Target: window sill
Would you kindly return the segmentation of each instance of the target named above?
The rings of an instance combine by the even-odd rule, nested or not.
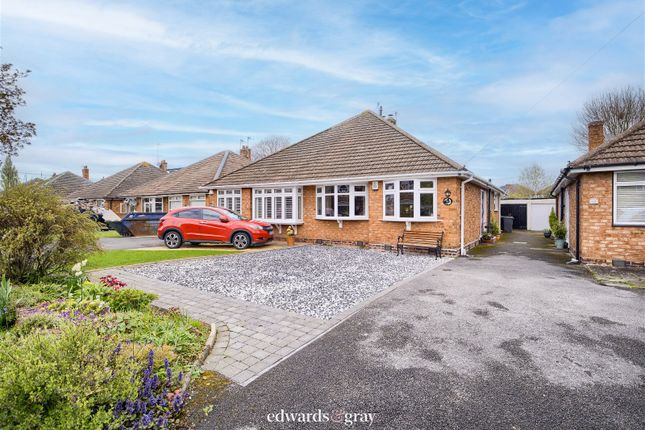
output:
[[[381,219],[381,221],[390,222],[436,222],[440,221],[435,217],[431,218],[393,218],[385,217]]]
[[[315,218],[316,220],[339,221],[368,221],[369,217],[366,216],[362,217],[328,217],[316,216]]]

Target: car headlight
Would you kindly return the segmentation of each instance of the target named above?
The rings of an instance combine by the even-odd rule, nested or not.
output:
[[[262,230],[262,227],[258,225],[254,224],[251,224],[250,227],[255,230]]]

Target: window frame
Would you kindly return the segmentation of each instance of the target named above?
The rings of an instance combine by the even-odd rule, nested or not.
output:
[[[302,187],[294,186],[284,186],[280,187],[260,187],[252,189],[252,218],[278,225],[292,225],[303,224],[302,209],[300,206],[302,203]],[[270,208],[271,217],[267,217],[267,208]],[[290,197],[290,208],[288,207],[287,201]],[[292,217],[285,217],[289,211]],[[278,208],[280,209],[280,214],[276,213]]]
[[[183,196],[179,195],[180,196],[168,196],[168,209],[169,211],[183,207]],[[178,201],[180,206],[176,207],[172,207],[172,202],[176,202]]]
[[[225,208],[231,211],[236,213],[241,214],[242,204],[242,193],[241,189],[221,189],[217,191],[217,207]]]
[[[315,204],[315,219],[320,220],[369,220],[368,189],[368,183],[359,182],[359,183],[327,184],[315,184],[316,195]],[[338,215],[338,196],[349,196],[349,216],[344,216]],[[355,215],[356,197],[364,197],[364,215]],[[333,215],[325,215],[327,209],[326,201],[329,196],[333,196]],[[345,192],[338,191],[341,186],[347,186],[349,191]],[[363,191],[357,191],[354,187],[364,187]],[[333,192],[327,192],[329,187],[333,187]]]
[[[206,205],[206,194],[196,193],[194,194],[190,194],[189,197],[189,207],[205,207]],[[203,199],[203,204],[197,205],[193,205],[193,200],[197,200],[202,201]]]
[[[624,173],[632,173],[636,172],[645,174],[645,169],[637,169],[635,170],[614,171],[612,178],[612,216],[613,225],[621,227],[626,226],[633,226],[638,227],[645,226],[645,222],[625,221],[619,221],[617,216],[618,202],[618,188],[622,186],[645,186],[645,180],[641,181],[621,182],[618,181],[618,175]]]
[[[155,213],[164,212],[163,207],[163,198],[161,197],[144,197],[142,200],[142,212],[145,213]],[[151,202],[148,201],[151,201],[152,207],[153,210],[149,211],[146,210],[146,205]],[[157,209],[157,204],[160,203],[162,209],[158,210]]]
[[[382,189],[383,187],[383,221],[404,222],[436,222],[438,219],[438,205],[437,198],[438,192],[437,187],[438,185],[436,176],[427,178],[383,180]],[[413,217],[400,217],[400,194],[403,193],[413,193]],[[421,204],[421,194],[433,194],[432,216],[420,216]],[[391,195],[394,196],[394,215],[386,215],[386,198]],[[414,181],[412,190],[400,190],[400,182]],[[421,182],[430,182],[430,180],[433,184],[432,188],[420,188]],[[393,184],[393,189],[387,189],[387,184]]]

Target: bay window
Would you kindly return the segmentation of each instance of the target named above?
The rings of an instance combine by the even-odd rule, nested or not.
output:
[[[283,188],[271,188],[253,189],[253,218],[276,224],[282,224],[289,225],[302,223],[302,187],[285,187]]]
[[[436,179],[416,179],[410,180],[384,181],[384,203],[383,216],[384,220],[395,221],[435,221],[437,208],[436,183]]]
[[[235,189],[231,190],[218,190],[217,193],[218,197],[218,201],[217,206],[224,208],[237,213],[241,213],[241,189]]]
[[[149,213],[154,212],[163,212],[163,199],[160,197],[152,197],[148,198],[143,198],[143,212]]]
[[[367,185],[363,183],[359,184],[321,185],[316,186],[316,219],[368,219],[367,204]]]
[[[639,171],[614,172],[614,188],[613,192],[614,200],[614,225],[645,225],[645,170]]]

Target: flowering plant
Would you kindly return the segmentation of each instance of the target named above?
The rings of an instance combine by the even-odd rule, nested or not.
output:
[[[118,291],[122,288],[126,287],[127,283],[118,279],[115,277],[111,275],[107,275],[100,278],[100,281],[104,286],[112,288],[114,291]]]
[[[286,235],[289,236],[293,236],[295,235],[295,231],[292,226],[289,226],[286,231]]]

